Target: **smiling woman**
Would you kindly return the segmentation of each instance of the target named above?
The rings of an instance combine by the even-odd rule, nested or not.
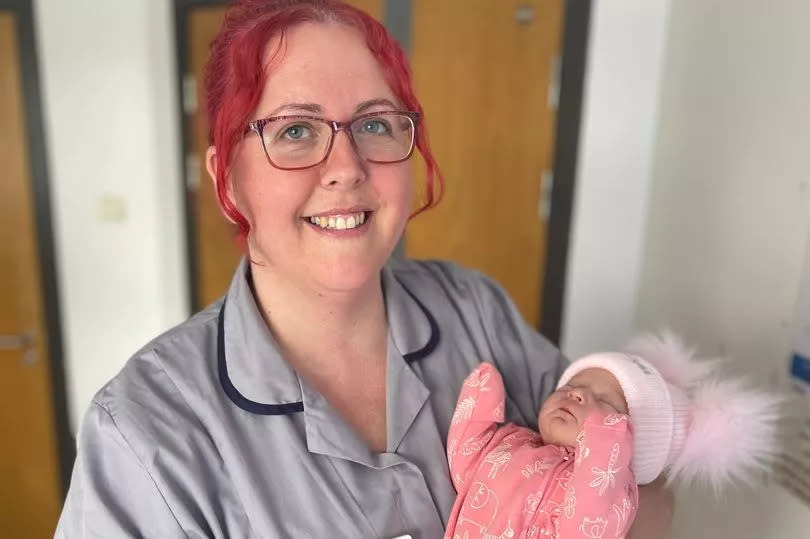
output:
[[[247,123],[251,132],[234,150],[229,179],[217,174],[223,165],[216,145],[208,150],[208,171],[217,182],[230,181],[229,190],[217,189],[223,207],[237,210],[230,215],[247,233],[250,254],[255,263],[253,278],[261,295],[268,287],[287,286],[291,280],[325,292],[340,291],[370,284],[402,235],[411,210],[413,187],[409,164],[402,162],[410,155],[413,133],[411,117],[402,114],[410,129],[399,131],[400,143],[394,142],[395,155],[367,153],[377,146],[356,133],[373,118],[387,118],[405,106],[389,87],[381,67],[356,29],[342,25],[319,25],[307,22],[289,29],[283,36],[274,37],[265,48],[263,64],[272,65],[283,47],[285,58],[271,68],[252,117],[264,119]],[[306,223],[314,215],[337,219],[359,211],[368,212],[368,218],[354,234],[323,234]],[[316,111],[346,123],[297,116]],[[255,136],[270,126],[268,135]],[[401,126],[404,120],[391,118]],[[407,137],[407,146],[401,143],[403,136]]]
[[[385,29],[367,14],[337,0],[239,0],[231,6],[213,46],[205,82],[212,137],[205,159],[224,215],[239,226],[247,251],[224,298],[146,346],[98,393],[83,422],[79,455],[57,535],[63,537],[105,536],[324,537],[332,536],[433,538],[442,536],[456,495],[445,461],[445,444],[456,394],[466,374],[482,360],[492,361],[503,374],[510,421],[534,426],[540,401],[551,392],[566,362],[557,349],[526,323],[504,291],[490,279],[450,263],[390,259],[412,212],[414,180],[408,159],[416,148],[427,166],[425,210],[437,201],[442,179],[428,145],[425,116],[413,91],[406,56]]]

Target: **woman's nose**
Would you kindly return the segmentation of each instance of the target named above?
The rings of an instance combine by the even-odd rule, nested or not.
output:
[[[363,160],[356,150],[348,132],[344,133],[337,132],[334,139],[322,171],[322,182],[325,186],[350,188],[364,180],[366,174]]]

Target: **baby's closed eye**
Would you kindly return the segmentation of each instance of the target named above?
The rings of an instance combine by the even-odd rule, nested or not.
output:
[[[627,413],[626,409],[622,406],[619,405],[613,401],[609,399],[605,398],[598,398],[597,400],[614,413],[625,414]]]

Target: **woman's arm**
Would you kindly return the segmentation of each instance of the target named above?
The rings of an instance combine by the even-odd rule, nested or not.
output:
[[[674,494],[665,484],[666,478],[661,476],[653,482],[638,488],[639,498],[639,508],[635,519],[628,535],[628,539],[665,539],[669,533],[674,512]]]

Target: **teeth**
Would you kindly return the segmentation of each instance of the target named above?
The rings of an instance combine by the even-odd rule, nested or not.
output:
[[[365,212],[359,212],[355,214],[335,216],[315,216],[308,218],[311,223],[324,229],[343,230],[353,229],[361,225],[365,222]]]

